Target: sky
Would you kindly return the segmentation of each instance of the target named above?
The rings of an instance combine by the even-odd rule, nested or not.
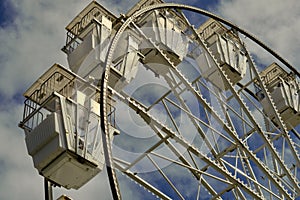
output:
[[[34,168],[31,157],[27,153],[23,131],[17,125],[22,117],[24,99],[21,94],[46,70],[54,63],[60,63],[67,67],[66,55],[60,50],[65,42],[65,32],[64,27],[91,1],[78,0],[1,0],[0,5],[0,130],[0,199],[21,200],[43,199],[43,179]],[[298,54],[300,47],[300,3],[296,0],[228,0],[224,1],[216,0],[192,0],[188,1],[174,0],[167,2],[184,3],[206,9],[227,19],[244,28],[258,37],[285,58],[296,68],[300,69],[300,60]],[[55,187],[55,194],[68,193],[74,199],[99,199],[99,194],[105,199],[110,199],[109,188],[106,178],[105,173],[102,173],[78,191],[67,191]],[[97,0],[116,15],[124,13],[138,1],[136,0]],[[264,59],[264,55],[261,50],[257,50],[257,59]]]

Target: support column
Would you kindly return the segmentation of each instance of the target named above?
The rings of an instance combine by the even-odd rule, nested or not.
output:
[[[53,200],[53,196],[52,185],[45,177],[44,179],[44,186],[45,196],[45,200]]]

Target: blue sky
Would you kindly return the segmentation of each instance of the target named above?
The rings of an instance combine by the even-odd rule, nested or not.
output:
[[[17,14],[13,4],[8,0],[2,0],[0,4],[0,14],[1,12],[0,19],[0,26],[3,27],[4,27],[12,23],[13,23],[14,19],[15,19],[15,15]]]
[[[18,122],[22,119],[23,103],[22,93],[49,67],[56,62],[67,66],[66,57],[60,50],[65,40],[65,27],[89,1],[71,0],[1,0],[0,7],[0,104],[0,199],[7,199],[16,200],[21,198],[25,200],[39,199],[43,198],[43,179],[38,175],[26,150],[23,131],[17,127]],[[296,0],[289,0],[285,1],[277,0],[233,0],[227,1],[213,0],[194,0],[188,1],[175,0],[167,2],[185,3],[205,9],[224,17],[243,27],[259,37],[279,53],[298,69],[300,68],[300,60],[298,55],[300,48],[300,3]],[[106,194],[109,189],[103,173],[86,185],[79,191],[69,191],[74,199],[97,199],[100,190],[105,195],[104,199],[109,199],[109,194]],[[117,15],[125,12],[138,1],[136,0],[97,0],[102,4]],[[256,49],[258,59],[269,59],[260,49]],[[67,192],[56,188],[55,190],[63,193]]]

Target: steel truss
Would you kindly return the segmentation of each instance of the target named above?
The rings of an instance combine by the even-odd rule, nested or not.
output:
[[[276,107],[255,63],[248,50],[244,47],[248,61],[247,78],[238,84],[234,85],[197,31],[183,11],[189,11],[207,16],[224,23],[252,40],[265,49],[297,75],[300,75],[290,64],[252,35],[228,21],[201,9],[184,5],[167,3],[148,6],[143,8],[127,18],[116,34],[107,56],[107,64],[101,81],[101,124],[104,131],[103,140],[108,174],[114,199],[122,199],[122,187],[117,174],[120,172],[161,199],[199,199],[203,198],[220,199],[230,196],[236,199],[294,199],[300,195],[299,176],[299,146],[295,142],[300,140],[293,134],[296,130],[288,131]],[[225,92],[208,82],[200,73],[197,77],[191,78],[171,60],[164,49],[149,37],[138,24],[141,17],[154,10],[170,10],[182,18],[193,41],[208,58],[209,64],[217,67],[228,90]],[[113,65],[114,53],[117,49],[119,40],[124,32],[129,30],[140,36],[160,57],[168,67],[162,74],[153,73],[154,69],[144,63],[138,67],[155,77],[165,86],[166,90],[149,105],[126,90],[118,91],[108,85],[111,77],[110,69]],[[153,135],[153,139],[140,148],[141,153],[130,158],[123,156],[113,143],[108,133],[109,126],[106,113],[108,101],[108,97],[113,97],[120,104],[132,111],[146,124]],[[259,86],[266,97],[275,115],[278,124],[274,124],[262,111],[262,108],[252,88]],[[183,124],[178,122],[178,112],[182,117],[184,122],[191,126],[191,133],[184,132]],[[147,173],[138,167],[143,164],[152,165],[153,171]],[[164,122],[156,112],[157,105],[164,114],[166,119]],[[115,137],[114,143],[121,139],[125,141],[121,130],[121,135]],[[195,101],[199,112],[195,112]],[[261,123],[261,119],[265,120],[266,124]],[[181,184],[181,180],[188,185]]]

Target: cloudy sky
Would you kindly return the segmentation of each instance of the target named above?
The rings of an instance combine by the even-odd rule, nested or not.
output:
[[[43,180],[34,168],[31,158],[27,153],[24,140],[24,132],[16,126],[21,119],[23,110],[23,100],[22,93],[49,67],[56,62],[66,66],[66,56],[60,50],[65,40],[65,32],[64,28],[73,17],[91,1],[83,0],[0,0],[0,107],[0,199],[18,200],[19,199],[28,200],[43,199]],[[289,61],[295,68],[300,69],[300,60],[298,54],[300,47],[300,3],[296,0],[230,0],[226,1],[196,0],[185,1],[181,0],[172,0],[177,3],[187,2],[191,5],[207,9],[237,24],[257,36]],[[67,193],[75,199],[99,199],[99,194],[105,199],[110,199],[109,189],[104,172],[85,186],[79,191],[66,191],[55,188],[55,195]],[[138,1],[136,0],[97,0],[115,14],[124,13]]]

